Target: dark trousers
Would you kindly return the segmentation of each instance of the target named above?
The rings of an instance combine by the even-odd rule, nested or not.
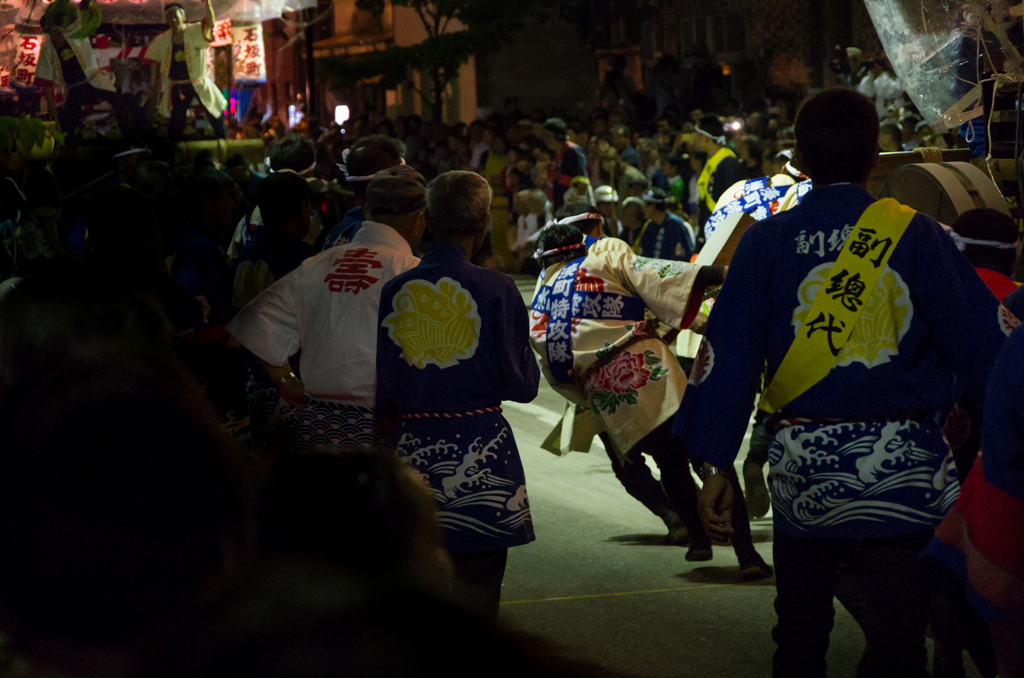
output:
[[[655,479],[641,454],[629,458],[628,463],[624,464],[620,461],[611,439],[605,431],[598,435],[603,442],[611,463],[614,474],[629,495],[641,502],[647,509],[660,518],[664,518],[669,511],[674,510],[670,503],[663,487],[659,481]]]
[[[169,138],[174,139],[180,139],[184,134],[188,109],[193,100],[199,100],[191,83],[175,83],[170,86],[171,117],[168,124]],[[223,116],[213,116],[207,112],[214,131],[214,138],[226,138],[226,131]]]
[[[451,555],[456,572],[452,588],[452,594],[454,599],[473,614],[493,624],[497,619],[501,593],[501,587],[506,567],[508,548],[495,550],[455,553]]]
[[[929,618],[934,644],[932,676],[936,678],[965,678],[963,652],[967,651],[983,678],[994,678],[997,673],[995,654],[988,625],[975,611],[967,598],[964,581],[936,564],[932,564],[937,572],[937,586],[932,600],[931,613]]]
[[[58,118],[62,132],[73,135],[83,116],[82,106],[94,104],[101,100],[107,102],[111,105],[119,126],[123,133],[134,134],[145,134],[151,131],[141,109],[133,98],[114,92],[99,89],[86,82],[66,89],[65,104],[58,109]]]
[[[636,475],[640,467],[647,471],[647,475],[654,481],[642,457],[643,452],[650,455],[660,470],[662,487],[670,505],[674,509],[688,529],[692,548],[711,548],[711,541],[700,519],[697,507],[697,489],[689,470],[689,454],[680,440],[670,433],[675,417],[671,417],[637,443],[629,453],[630,465],[636,469],[631,472]]]
[[[773,548],[777,591],[775,603],[778,621],[771,634],[778,648],[773,659],[773,677],[778,678],[824,678],[826,674],[826,655],[834,619],[833,597],[837,595],[861,625],[866,640],[865,651],[857,670],[857,678],[925,678],[927,659],[925,634],[935,571],[920,556],[932,538],[932,529],[901,536],[875,539],[845,539],[835,540],[799,538],[775,530]]]
[[[680,439],[671,434],[674,418],[670,418],[641,440],[630,452],[630,459],[637,457],[636,466],[643,464],[640,454],[645,453],[652,457],[661,472],[661,483],[671,505],[686,525],[691,538],[691,545],[698,548],[710,547],[711,542],[701,521],[697,507],[697,489],[689,470],[690,454]],[[733,532],[732,543],[741,569],[763,562],[753,545],[749,520],[741,486],[734,470],[730,469],[729,480],[733,490]]]

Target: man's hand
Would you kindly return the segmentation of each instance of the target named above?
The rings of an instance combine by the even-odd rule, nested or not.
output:
[[[697,334],[703,335],[707,326],[708,316],[700,312],[695,318],[688,329]]]
[[[290,365],[286,363],[280,367],[261,361],[263,367],[271,378],[282,398],[291,406],[296,409],[302,409],[304,394],[304,384],[292,373]]]
[[[722,475],[712,475],[705,480],[699,496],[698,505],[699,514],[707,530],[712,537],[719,540],[726,540],[733,535],[732,519],[733,491],[731,485],[726,477]]]

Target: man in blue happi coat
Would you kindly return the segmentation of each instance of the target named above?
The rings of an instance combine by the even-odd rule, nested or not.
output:
[[[531,402],[537,394],[540,372],[529,345],[527,309],[512,278],[496,270],[474,267],[469,258],[482,247],[489,218],[491,188],[483,178],[472,172],[454,171],[440,175],[427,187],[427,218],[436,238],[418,265],[386,282],[381,295],[377,344],[376,416],[393,427],[399,455],[426,483],[435,501],[458,578],[455,593],[483,618],[496,619],[508,549],[535,540],[522,463],[510,425],[501,414],[501,401]]]
[[[731,487],[725,479],[741,445],[765,362],[769,385],[759,407],[769,413],[769,483],[774,511],[774,553],[777,581],[774,675],[824,678],[839,564],[851,565],[857,573],[861,608],[857,616],[867,640],[858,676],[926,676],[925,632],[929,574],[919,557],[958,492],[955,466],[940,426],[961,388],[965,397],[980,404],[995,357],[1015,320],[994,298],[936,221],[890,200],[877,202],[863,187],[877,160],[878,119],[873,104],[857,92],[830,89],[806,102],[796,119],[796,151],[800,168],[810,176],[814,187],[799,206],[752,225],[739,243],[708,324],[673,430],[705,464],[705,482],[699,506],[711,534],[730,535]]]
[[[692,235],[686,224],[676,215],[668,211],[668,195],[662,188],[652,188],[642,195],[646,220],[633,246],[634,252],[641,256],[659,259],[689,262],[695,248]]]

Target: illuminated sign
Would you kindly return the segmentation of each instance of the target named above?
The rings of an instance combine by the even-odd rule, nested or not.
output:
[[[215,22],[213,33],[213,40],[210,44],[211,47],[220,47],[232,44],[232,25],[230,19],[223,19]]]
[[[266,63],[263,40],[262,25],[258,23],[251,25],[233,25],[231,31],[233,37],[234,79],[236,84],[257,84],[266,82]]]
[[[10,76],[10,84],[19,87],[28,87],[33,86],[42,42],[42,36],[36,35],[23,35],[19,34],[17,40],[17,48],[15,61]]]

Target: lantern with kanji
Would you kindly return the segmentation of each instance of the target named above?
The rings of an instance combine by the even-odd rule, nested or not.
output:
[[[10,72],[9,85],[17,87],[30,87],[35,85],[35,75],[42,43],[42,36],[26,32],[19,32],[17,38],[17,49],[15,59]]]
[[[234,73],[235,84],[257,84],[266,82],[266,61],[264,51],[262,28],[260,22],[249,25],[233,25],[231,29],[233,39]]]
[[[232,44],[232,23],[230,19],[224,19],[215,21],[213,32],[213,40],[210,44],[211,47],[222,47]]]

